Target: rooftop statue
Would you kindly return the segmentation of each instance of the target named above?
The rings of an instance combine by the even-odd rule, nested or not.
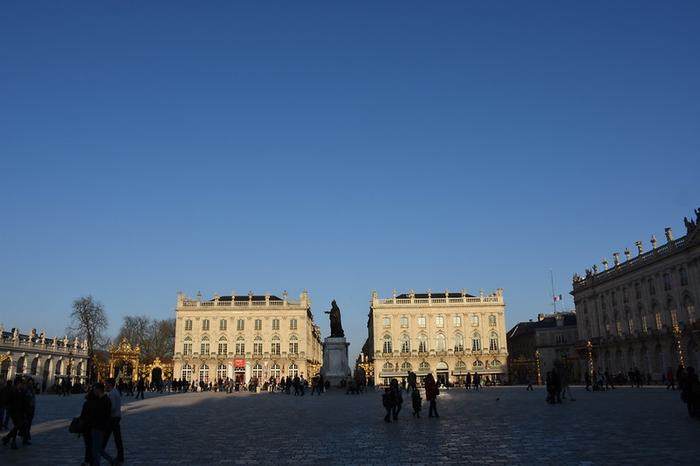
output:
[[[331,337],[344,337],[344,332],[342,326],[341,319],[340,310],[335,300],[331,302],[332,307],[330,311],[326,311],[324,312],[330,315]]]

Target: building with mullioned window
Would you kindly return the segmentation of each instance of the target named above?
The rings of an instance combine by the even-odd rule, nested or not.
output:
[[[314,322],[308,294],[305,290],[298,301],[289,300],[286,292],[280,297],[271,294],[215,296],[209,300],[202,300],[200,293],[195,299],[190,299],[180,292],[177,296],[175,349],[173,377],[190,381],[202,381],[206,383],[228,378],[245,384],[254,378],[261,382],[273,377],[278,380],[282,377],[301,375],[307,378],[317,374],[322,362],[322,348],[319,328]]]
[[[700,209],[695,209],[696,220],[685,219],[686,235],[675,240],[671,228],[665,228],[666,243],[660,245],[653,234],[651,238],[651,250],[644,252],[642,240],[636,242],[637,254],[634,258],[628,248],[624,250],[625,259],[621,260],[619,252],[614,252],[612,265],[604,258],[600,269],[595,265],[582,276],[573,274],[573,294],[578,322],[578,352],[587,361],[587,371],[598,370],[624,376],[637,368],[647,379],[659,381],[670,368],[674,371],[679,364],[697,367],[700,362],[700,327],[696,313],[696,304],[700,298],[700,229],[697,225],[700,220]]]
[[[372,293],[368,324],[368,339],[359,358],[366,365],[371,365],[371,370],[364,370],[372,376],[375,384],[387,384],[391,378],[405,379],[409,371],[414,371],[420,380],[430,372],[442,384],[463,384],[467,374],[477,372],[483,376],[483,381],[505,382],[508,350],[506,344],[503,290],[498,289],[489,295],[482,292],[476,297],[465,292],[417,293],[393,294],[392,298],[380,298],[376,292]]]

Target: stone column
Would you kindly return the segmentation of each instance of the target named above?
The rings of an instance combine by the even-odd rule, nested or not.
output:
[[[16,362],[12,355],[10,355],[10,357],[7,375],[7,380],[11,380],[14,378],[16,367]]]
[[[55,381],[55,376],[54,372],[55,370],[55,366],[53,357],[49,357],[44,363],[44,365],[48,365],[48,371],[47,375],[46,384],[47,388],[48,388],[54,385]]]

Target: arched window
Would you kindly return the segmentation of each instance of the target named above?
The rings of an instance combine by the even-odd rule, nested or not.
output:
[[[424,353],[428,351],[428,339],[426,335],[421,333],[418,337],[418,350],[420,353]]]
[[[210,351],[210,346],[209,339],[206,335],[202,337],[201,342],[201,349],[200,354],[205,355],[209,355]]]
[[[208,380],[209,374],[209,368],[207,364],[203,364],[200,368],[199,375],[199,380],[208,383],[209,379]]]
[[[253,365],[252,372],[253,377],[255,377],[259,380],[263,379],[262,378],[263,372],[262,366],[258,363],[257,362]]]
[[[427,362],[424,361],[419,364],[419,372],[424,373],[429,372],[430,370],[430,364]]]
[[[187,356],[188,355],[192,355],[193,347],[192,339],[190,337],[186,337],[183,344],[183,355]]]
[[[391,353],[392,351],[392,339],[390,335],[385,335],[383,339],[383,352],[386,353]]]
[[[271,354],[274,355],[280,355],[281,353],[281,346],[280,339],[279,337],[275,335],[272,339],[271,344]]]
[[[298,354],[299,350],[299,346],[298,339],[296,336],[292,335],[289,339],[289,353],[292,354]]]
[[[393,364],[389,362],[385,362],[383,366],[383,371],[390,372],[392,372],[394,368]]]
[[[478,360],[476,360],[475,362],[474,360],[473,367],[476,368],[483,368],[483,362]]]
[[[489,350],[492,351],[496,351],[499,349],[498,340],[498,336],[496,332],[491,332],[489,342]]]
[[[188,364],[186,364],[182,367],[181,374],[181,378],[186,381],[190,382],[192,378],[192,366]]]
[[[443,333],[438,333],[436,337],[436,350],[439,351],[446,351],[446,339]]]
[[[253,348],[253,354],[256,355],[262,355],[263,351],[263,342],[261,337],[257,335],[254,339]]]
[[[227,337],[223,336],[219,338],[218,347],[218,354],[221,355],[226,355],[228,351],[227,350]]]
[[[412,370],[412,366],[411,363],[406,361],[407,362],[403,362],[401,366],[402,371],[408,371]]]
[[[459,332],[455,334],[455,339],[454,351],[457,352],[463,352],[464,350],[464,336],[460,333]]]
[[[466,365],[463,360],[458,360],[455,366],[456,371],[457,370],[464,370],[466,369]]]
[[[245,353],[245,340],[243,336],[239,336],[236,340],[236,344],[235,351],[236,355],[244,355]]]
[[[271,376],[277,379],[281,376],[281,370],[279,364],[275,363],[273,363],[273,365],[271,367]]]
[[[479,334],[478,333],[474,333],[472,337],[472,351],[481,351],[481,339]]]
[[[299,372],[298,367],[295,363],[291,363],[288,367],[288,376],[289,376],[293,377],[298,376]]]
[[[501,366],[502,364],[498,359],[494,359],[491,364],[492,367],[496,368]]]
[[[226,365],[222,364],[219,364],[217,370],[217,379],[220,380],[224,380],[226,379],[228,374]]]
[[[400,350],[402,353],[406,353],[410,352],[410,339],[409,335],[405,333],[401,335],[400,340],[400,346],[401,344]]]

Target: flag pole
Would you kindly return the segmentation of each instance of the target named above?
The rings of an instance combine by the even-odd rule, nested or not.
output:
[[[550,274],[552,297],[554,313],[556,314],[557,310],[557,301],[554,289],[553,272],[551,268],[550,270]]]

